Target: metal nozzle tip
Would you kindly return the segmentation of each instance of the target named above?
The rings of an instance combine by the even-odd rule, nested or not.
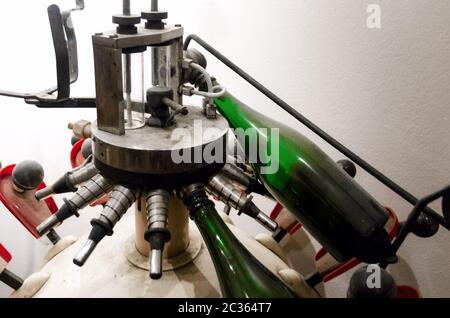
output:
[[[47,233],[48,240],[49,239],[53,245],[56,245],[61,239],[61,238],[57,232],[53,229],[49,229],[51,230]]]
[[[39,235],[42,236],[48,233],[49,231],[60,223],[56,216],[57,215],[52,215],[36,227],[36,229]]]
[[[92,240],[88,239],[86,242],[77,254],[73,260],[73,263],[78,266],[82,267],[90,256],[96,247],[98,245]]]
[[[272,232],[277,230],[278,226],[278,224],[268,216],[262,212],[257,215],[256,219],[259,223]]]
[[[162,276],[162,251],[160,250],[152,250],[151,252],[150,271],[150,278],[153,279],[160,279]]]
[[[52,187],[47,187],[45,188],[40,190],[35,193],[35,198],[39,201],[45,199],[53,194],[53,190]]]
[[[154,280],[160,280],[158,279],[162,278],[162,273],[154,273],[150,272],[150,278]]]

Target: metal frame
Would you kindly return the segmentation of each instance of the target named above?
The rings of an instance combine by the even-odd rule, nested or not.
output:
[[[182,101],[182,96],[179,92],[181,78],[183,53],[182,48],[183,28],[176,26],[166,26],[165,30],[151,30],[142,28],[138,28],[138,34],[118,34],[113,31],[95,34],[92,39],[94,50],[94,55],[96,86],[97,122],[98,128],[103,131],[118,135],[125,135],[124,114],[124,110],[121,102],[123,101],[123,78],[122,55],[123,51],[141,47],[156,46],[167,44],[171,46],[172,59],[171,64],[171,83],[174,94],[174,101],[181,105]]]
[[[401,227],[392,245],[393,247],[393,254],[395,254],[398,250],[406,238],[407,235],[412,231],[412,227],[422,211],[426,214],[431,217],[441,225],[445,228],[450,231],[450,224],[446,222],[444,218],[439,215],[435,215],[431,216],[425,209],[427,205],[440,198],[446,195],[450,195],[450,185],[449,185],[419,200],[410,213],[405,223]]]
[[[74,11],[84,10],[84,0],[76,0],[76,7],[62,12],[57,5],[52,5],[47,8],[55,52],[57,76],[57,86],[46,89],[37,93],[24,93],[2,90],[0,90],[0,95],[10,97],[19,98],[23,98],[27,104],[32,104],[38,107],[49,108],[88,107],[90,108],[95,107],[95,98],[80,98],[70,99],[70,85],[76,82],[78,78],[78,67],[77,44],[76,35],[73,26],[71,14]],[[57,96],[53,95],[56,91]]]
[[[124,49],[145,46],[153,46],[162,44],[178,38],[183,37],[184,29],[180,26],[171,26],[167,25],[165,29],[158,30],[139,27],[137,34],[118,34],[114,31],[109,31],[93,35],[93,42],[94,46],[101,46],[116,49]]]

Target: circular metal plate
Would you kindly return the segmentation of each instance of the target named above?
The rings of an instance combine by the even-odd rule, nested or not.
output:
[[[229,127],[227,121],[219,114],[215,120],[207,119],[201,112],[201,107],[190,107],[188,116],[178,116],[175,124],[166,128],[162,128],[146,126],[135,130],[127,130],[124,135],[117,135],[99,130],[95,122],[92,126],[92,132],[94,143],[94,154],[96,166],[104,176],[122,182],[143,185],[150,185],[156,182],[167,187],[173,187],[172,182],[178,185],[195,181],[201,175],[209,175],[214,174],[222,168],[226,158],[227,134]],[[213,157],[205,157],[204,154],[211,154],[213,148]]]

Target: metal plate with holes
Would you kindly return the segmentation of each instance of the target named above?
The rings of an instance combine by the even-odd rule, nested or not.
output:
[[[137,47],[142,46],[148,46],[157,45],[182,37],[184,31],[183,27],[179,27],[167,25],[165,29],[159,30],[151,30],[143,28],[138,28],[138,34],[132,35],[122,35],[118,34],[114,31],[110,31],[94,35],[93,38],[93,42],[94,46],[102,46],[114,49],[120,49]]]

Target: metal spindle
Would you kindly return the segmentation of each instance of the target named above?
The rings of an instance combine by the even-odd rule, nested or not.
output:
[[[130,2],[132,1],[128,0],[123,0],[123,14],[128,16],[131,15],[131,6]]]
[[[151,11],[155,11],[154,12],[158,11],[158,0],[152,0],[151,3]]]

